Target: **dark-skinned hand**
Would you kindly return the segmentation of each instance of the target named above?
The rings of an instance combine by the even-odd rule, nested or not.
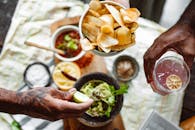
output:
[[[93,102],[93,100],[91,99],[87,102],[83,103],[79,103],[71,102],[72,96],[76,89],[72,89],[67,92],[63,92],[54,88],[50,87],[44,88],[46,87],[40,87],[42,88],[37,88],[24,92],[17,93],[17,96],[19,100],[18,103],[24,108],[25,108],[23,113],[29,115],[33,117],[46,119],[52,121],[54,121],[60,119],[75,117],[78,117],[82,115],[90,106]]]
[[[152,77],[154,66],[157,60],[166,52],[170,50],[176,51],[178,53],[182,55],[185,61],[188,65],[191,68],[195,54],[195,44],[194,29],[190,26],[188,24],[182,23],[178,23],[175,25],[167,31],[162,34],[155,40],[153,44],[146,52],[144,56],[144,65],[145,73],[148,83],[150,83],[153,81],[153,77]]]

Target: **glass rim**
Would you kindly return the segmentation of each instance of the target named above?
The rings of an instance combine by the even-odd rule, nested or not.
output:
[[[156,61],[153,72],[153,76],[155,84],[157,84],[158,88],[163,91],[166,92],[170,93],[180,91],[185,89],[188,85],[190,81],[190,70],[186,62],[181,58],[174,56],[167,56],[165,57],[164,57]],[[156,69],[158,65],[164,61],[167,60],[169,60],[176,61],[176,62],[181,64],[185,69],[187,73],[187,79],[183,84],[182,82],[182,86],[178,89],[166,89],[161,85],[157,79],[156,75],[157,76],[155,72],[156,72]]]

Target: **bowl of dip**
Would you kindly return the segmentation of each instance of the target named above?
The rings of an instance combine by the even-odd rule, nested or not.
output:
[[[136,60],[132,57],[128,55],[122,55],[120,56],[114,61],[113,72],[116,78],[120,81],[126,82],[131,80],[135,78],[137,75],[139,70],[139,66]]]
[[[94,102],[90,107],[78,120],[83,124],[90,127],[101,127],[106,125],[112,121],[117,114],[119,114],[123,104],[123,94],[117,94],[119,95],[114,94],[114,91],[116,91],[120,89],[120,87],[117,81],[112,77],[104,73],[99,72],[95,72],[93,73],[87,74],[83,76],[78,80],[77,81],[74,86],[77,90],[94,100]]]
[[[52,38],[51,47],[54,48],[62,50],[66,53],[63,55],[55,53],[55,55],[59,60],[68,62],[73,61],[80,59],[83,55],[84,57],[85,51],[82,50],[80,43],[80,38],[79,31],[78,27],[70,25],[66,25],[68,26],[63,26],[57,29],[52,36]]]
[[[52,84],[52,79],[50,71],[47,65],[41,62],[35,62],[33,63],[28,65],[24,72],[24,81],[26,85],[30,88],[41,87],[46,87],[50,86],[51,82]]]

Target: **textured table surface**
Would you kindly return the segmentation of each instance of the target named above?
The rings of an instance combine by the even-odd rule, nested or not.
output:
[[[17,0],[1,0],[0,3],[0,48],[2,48],[4,40],[11,21],[12,16],[14,12],[17,2]],[[186,119],[194,115],[195,115],[195,97],[194,92],[195,94],[195,87],[194,89],[195,83],[195,63],[194,63],[191,75],[191,80],[189,85],[186,91],[186,95],[185,93],[183,108],[181,117],[181,121]]]

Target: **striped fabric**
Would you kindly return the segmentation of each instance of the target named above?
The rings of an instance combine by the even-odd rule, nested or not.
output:
[[[16,115],[13,115],[13,118],[21,125],[23,130],[63,130],[63,120],[61,120],[53,122],[46,120],[35,118],[30,117],[25,115],[21,115],[20,114]],[[54,63],[52,59],[47,65],[50,69],[51,73],[52,72],[54,65]],[[19,91],[24,91],[29,90],[29,87],[26,85],[21,86],[18,90]],[[55,86],[53,83],[51,86],[55,87]]]

